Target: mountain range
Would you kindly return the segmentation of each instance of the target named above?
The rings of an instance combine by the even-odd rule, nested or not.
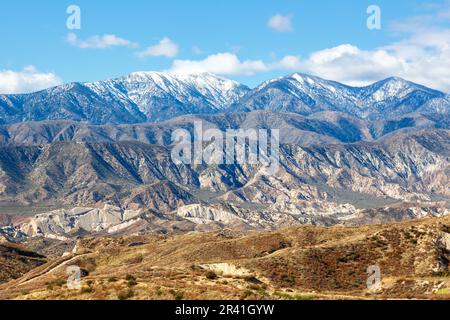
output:
[[[285,77],[269,80],[252,90],[244,85],[210,74],[193,74],[189,75],[152,72],[137,72],[121,78],[91,83],[77,83],[67,84],[35,93],[16,95],[0,95],[0,123],[7,124],[31,121],[58,120],[67,120],[80,121],[98,125],[107,124],[131,124],[149,122],[158,122],[185,115],[248,112],[260,110],[276,112],[292,113],[307,116],[323,112],[341,112],[351,116],[370,121],[384,120],[415,113],[431,115],[441,114],[449,115],[450,99],[445,93],[398,78],[390,78],[365,87],[351,87],[337,82],[297,73]]]
[[[298,73],[268,81],[253,89],[211,74],[182,75],[152,72],[137,72],[122,78],[92,83],[72,83],[30,94],[0,96],[0,299],[279,299],[404,298],[449,299],[450,205],[450,97],[444,93],[398,78],[390,78],[365,87],[354,87]],[[230,165],[191,165],[174,163],[172,133],[179,128],[194,133],[194,123],[200,121],[205,129],[280,129],[279,171],[269,176],[261,164],[241,163]],[[379,265],[383,275],[381,286],[376,292],[367,289],[367,266]],[[79,266],[81,277],[81,290],[66,290],[67,266]]]
[[[228,227],[238,230],[257,229],[275,229],[293,224],[352,225],[387,222],[429,216],[439,217],[450,213],[450,99],[446,94],[399,78],[390,78],[365,87],[354,87],[298,73],[268,81],[253,89],[211,74],[184,75],[152,72],[138,72],[122,78],[92,83],[73,83],[30,94],[0,96],[0,210],[3,215],[3,235],[22,241],[25,235],[64,238],[88,233],[169,232],[176,230],[213,230]],[[280,172],[274,177],[265,176],[260,165],[243,164],[214,166],[177,165],[171,161],[172,133],[181,128],[193,132],[195,121],[201,121],[205,129],[280,129]]]

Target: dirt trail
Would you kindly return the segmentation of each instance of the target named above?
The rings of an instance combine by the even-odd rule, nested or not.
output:
[[[81,254],[83,255],[79,255],[72,257],[67,258],[69,259],[64,260],[60,260],[52,263],[43,270],[38,274],[34,275],[30,278],[26,277],[18,282],[17,285],[19,287],[27,284],[31,282],[31,281],[35,281],[53,272],[61,267],[68,265],[71,262],[83,256],[87,255],[89,254]]]

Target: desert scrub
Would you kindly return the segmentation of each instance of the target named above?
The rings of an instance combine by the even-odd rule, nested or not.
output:
[[[56,287],[61,287],[67,283],[65,279],[60,278],[55,280],[54,281],[48,282],[46,284],[47,289],[51,291],[52,290]]]
[[[247,290],[244,291],[240,297],[241,300],[244,300],[253,295],[253,291],[247,289]]]
[[[83,286],[80,291],[83,294],[92,293],[94,291],[92,287],[90,286]]]
[[[286,275],[286,274],[281,276],[281,281],[287,285],[291,286],[295,286],[296,285],[296,281],[295,277],[294,277],[290,275]]]
[[[262,296],[267,296],[266,288],[264,286],[254,285],[256,284],[252,284],[248,286],[247,285],[247,289],[255,292]]]
[[[317,299],[315,296],[311,295],[304,295],[296,294],[292,295],[282,292],[276,292],[272,295],[274,296],[285,300],[315,300]]]
[[[85,270],[88,274],[95,271],[97,267],[97,264],[95,258],[89,257],[79,262],[78,264],[80,268]]]
[[[155,293],[158,297],[161,296],[162,296],[163,292],[160,287],[156,287],[158,288],[155,288]]]
[[[132,287],[137,285],[138,283],[136,277],[135,277],[131,275],[127,275],[126,278],[127,282],[127,286],[131,288]]]
[[[118,299],[121,300],[127,300],[131,299],[134,295],[134,293],[130,288],[129,290],[121,292],[118,295]]]
[[[184,294],[181,292],[176,291],[174,290],[170,290],[169,293],[173,296],[174,300],[183,300],[184,298]]]
[[[124,262],[127,264],[137,264],[141,263],[144,259],[143,255],[142,254],[138,254],[133,256]]]
[[[208,271],[205,276],[206,276],[206,278],[210,280],[214,280],[218,278],[216,277],[218,277],[216,273],[212,271]]]

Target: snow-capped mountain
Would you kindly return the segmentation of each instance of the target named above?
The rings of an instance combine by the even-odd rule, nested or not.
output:
[[[146,117],[140,111],[137,105],[125,95],[127,94],[111,88],[100,91],[94,89],[91,85],[78,83],[71,83],[41,91],[36,93],[17,95],[8,95],[0,97],[0,123],[12,123],[33,121],[54,120],[63,120],[85,121],[94,124],[117,123],[133,123],[146,121]]]
[[[85,84],[94,91],[103,96],[107,96],[112,92],[118,96],[124,95],[135,104],[136,104],[149,121],[160,121],[169,119],[177,116],[189,114],[209,114],[222,111],[237,101],[250,90],[250,89],[234,81],[225,79],[208,73],[198,74],[178,74],[154,72],[136,72],[125,77],[114,80]]]
[[[317,77],[296,73],[286,77],[269,80],[253,90],[248,94],[237,104],[232,107],[232,111],[239,111],[248,112],[256,110],[269,110],[275,112],[290,112],[307,115],[322,111],[327,111],[331,110],[336,111],[347,107],[353,109],[357,105],[357,99],[353,88],[344,85],[339,83],[322,79]]]
[[[36,93],[20,95],[0,95],[0,123],[12,123],[19,122],[63,119],[79,121],[86,121],[94,124],[119,123],[136,123],[148,121],[160,121],[187,114],[209,114],[224,110],[247,93],[250,89],[234,81],[225,79],[211,74],[195,74],[187,75],[151,72],[137,72],[121,78],[91,83],[75,83],[63,85]]]
[[[450,98],[443,93],[399,78],[390,78],[365,87],[352,87],[336,82],[298,73],[267,81],[253,90],[234,81],[222,78],[212,74],[180,74],[153,72],[137,72],[121,78],[91,83],[72,83],[31,94],[17,95],[0,95],[0,123],[7,124],[20,122],[50,120],[65,120],[84,121],[93,124],[123,124],[164,121],[178,116],[194,114],[213,114],[227,112],[249,112],[260,110],[275,112],[289,112],[307,116],[320,112],[330,111],[341,112],[369,121],[384,120],[418,112],[431,115],[448,114],[450,107]]]
[[[441,100],[446,97],[444,93],[396,77],[392,77],[369,86],[357,89],[357,93],[362,105],[370,109],[371,113],[370,117],[375,118],[379,118],[395,116],[411,113],[416,111],[421,107],[428,103],[432,104],[434,103],[445,104],[449,101]]]
[[[291,112],[306,115],[324,111],[336,111],[343,112],[366,119],[377,119],[411,113],[428,103],[444,104],[449,101],[445,99],[445,94],[399,78],[389,78],[366,87],[352,87],[333,81],[325,80],[317,77],[296,73],[288,76],[267,81],[249,93],[238,103],[232,106],[230,110],[234,112],[248,112],[256,110],[268,110],[276,112]]]

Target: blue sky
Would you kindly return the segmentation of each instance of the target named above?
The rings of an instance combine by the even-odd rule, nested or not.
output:
[[[267,79],[299,71],[355,85],[362,85],[390,76],[399,76],[450,92],[450,70],[450,57],[450,2],[442,0],[429,1],[417,0],[315,0],[266,0],[216,1],[206,0],[124,1],[82,0],[66,1],[38,0],[3,1],[0,16],[0,37],[2,45],[0,52],[0,93],[27,92],[63,82],[92,81],[122,76],[135,71],[161,71],[194,72],[209,71],[234,79],[252,87]],[[81,8],[81,30],[69,30],[66,25],[68,6],[74,4]],[[367,7],[377,4],[381,10],[381,30],[367,29]]]

